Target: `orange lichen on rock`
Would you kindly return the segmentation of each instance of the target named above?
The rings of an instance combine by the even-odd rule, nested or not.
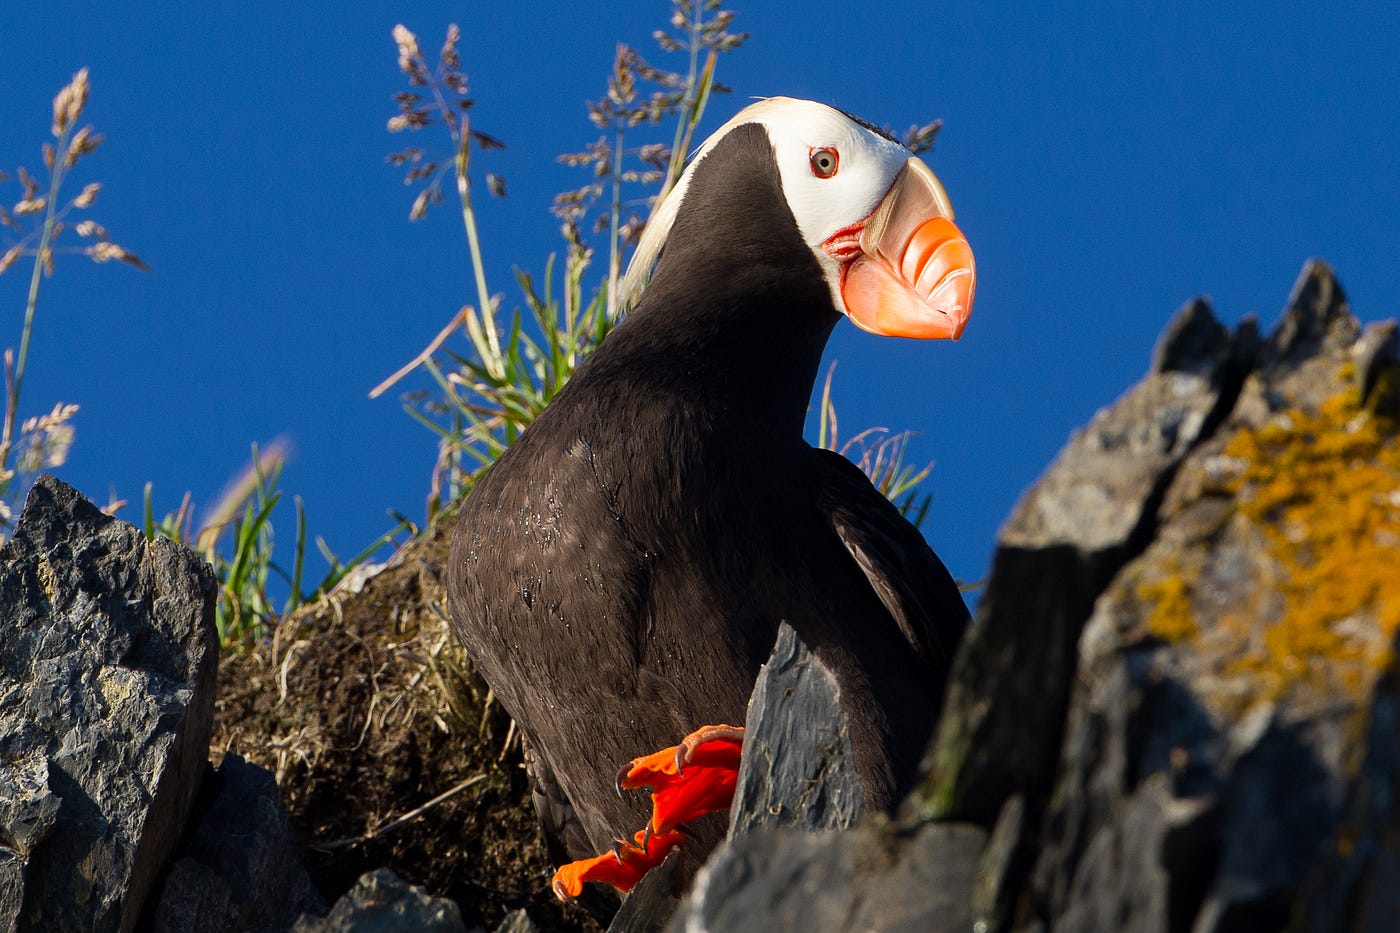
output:
[[[1389,660],[1400,615],[1400,442],[1394,420],[1364,408],[1354,390],[1328,399],[1316,414],[1292,409],[1259,428],[1241,428],[1228,442],[1223,453],[1243,465],[1230,486],[1237,510],[1263,537],[1274,574],[1263,582],[1281,598],[1282,613],[1231,662],[1233,672],[1261,677],[1270,699],[1278,699],[1299,681],[1324,689],[1343,688],[1356,697]]]
[[[1147,623],[1148,630],[1157,637],[1174,642],[1190,638],[1197,634],[1199,628],[1190,603],[1191,584],[1173,560],[1166,575],[1159,578],[1139,582],[1133,591],[1138,600],[1152,607]]]

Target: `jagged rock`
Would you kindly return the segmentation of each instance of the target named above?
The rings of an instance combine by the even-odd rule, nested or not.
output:
[[[1334,836],[1337,845],[1324,847],[1321,859],[1315,864],[1303,891],[1301,908],[1292,919],[1292,928],[1301,931],[1326,931],[1341,928],[1369,933],[1389,933],[1400,915],[1400,765],[1400,675],[1392,666],[1377,685],[1366,741],[1365,755],[1343,810],[1343,821]]]
[[[906,833],[882,820],[850,829],[860,814],[863,800],[836,678],[784,624],[772,655],[761,671],[746,715],[747,731],[728,839],[703,868],[671,925],[672,930],[769,930],[786,929],[937,930],[966,928],[970,923],[971,892],[986,834],[978,827],[929,823]]]
[[[744,748],[730,819],[727,842],[707,861],[707,875],[731,876],[733,863],[746,866],[752,857],[746,843],[749,835],[783,827],[812,831],[848,828],[857,820],[863,804],[863,788],[855,768],[847,720],[841,708],[839,686],[833,673],[809,651],[789,625],[782,623],[771,657],[761,668],[747,709]],[[676,854],[648,874],[625,899],[608,933],[639,933],[663,929],[676,908],[681,879],[680,857]],[[760,874],[752,883],[761,889],[779,880]],[[803,835],[783,836],[806,853]],[[765,852],[773,843],[766,839],[756,845]],[[776,922],[776,915],[765,914],[766,919]]]
[[[809,830],[842,829],[851,826],[862,811],[864,795],[852,752],[848,723],[841,709],[839,686],[833,673],[807,649],[790,626],[783,622],[771,656],[760,671],[748,706],[743,756],[730,818],[729,839],[737,839],[759,828],[787,826]]]
[[[1395,802],[1397,759],[1395,647],[1400,620],[1400,433],[1394,420],[1374,412],[1393,407],[1399,372],[1392,329],[1378,328],[1363,340],[1329,268],[1309,264],[1227,420],[1181,464],[1162,502],[1154,538],[1105,589],[1084,632],[1060,769],[1029,888],[1017,895],[1020,922],[1060,929],[1235,930],[1394,928],[1400,815]]]
[[[676,909],[684,880],[683,852],[673,851],[661,864],[651,870],[629,892],[607,928],[607,933],[653,933],[664,928]]]
[[[970,898],[986,836],[981,829],[968,825],[929,823],[905,834],[886,823],[873,822],[845,831],[810,832],[791,829],[763,829],[724,849],[707,864],[668,929],[676,931],[859,930],[863,931],[964,930],[971,928]]]
[[[292,928],[292,933],[396,933],[409,930],[433,933],[466,933],[458,906],[450,900],[428,896],[422,889],[405,882],[390,869],[382,868],[363,875],[347,894],[340,898],[323,919],[303,915]]]
[[[530,918],[524,909],[517,909],[506,916],[496,929],[494,933],[540,933],[540,929]]]
[[[1180,310],[1154,351],[1152,368],[1146,378],[1077,433],[1017,507],[1002,530],[985,593],[955,660],[942,718],[926,766],[931,775],[910,805],[926,817],[970,819],[989,826],[1006,800],[1017,792],[1036,798],[1051,779],[1077,659],[1075,646],[1100,592],[1122,565],[1150,541],[1156,509],[1181,459],[1229,412],[1258,346],[1251,321],[1232,336],[1215,319],[1204,298]]]
[[[789,624],[782,623],[770,659],[761,667],[747,710],[743,751],[726,843],[708,859],[705,873],[727,878],[735,871],[730,863],[746,866],[753,857],[745,841],[750,834],[783,827],[812,831],[844,829],[854,824],[863,807],[863,788],[854,763],[847,720],[841,708],[839,686],[833,673],[804,645]],[[682,878],[679,854],[675,853],[653,870],[629,894],[608,929],[609,933],[643,933],[663,929],[676,909]],[[760,873],[751,883],[762,889],[779,880]],[[783,836],[806,854],[804,836]],[[774,843],[766,839],[756,845],[766,852]],[[764,914],[765,919],[777,923],[776,915]]]
[[[218,770],[207,773],[188,828],[155,902],[153,929],[159,933],[222,933],[226,931],[279,931],[287,929],[302,913],[321,914],[326,908],[300,861],[281,794],[271,774],[233,754],[227,754]]]
[[[213,621],[214,581],[207,565],[186,549],[168,541],[148,542],[135,527],[105,515],[66,485],[46,475],[33,486],[13,539],[0,550],[0,831],[0,929],[131,930],[181,831],[204,767],[209,739],[218,649]]]

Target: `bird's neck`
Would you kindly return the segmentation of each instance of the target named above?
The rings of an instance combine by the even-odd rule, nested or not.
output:
[[[699,163],[652,277],[638,305],[599,352],[613,351],[678,392],[692,395],[718,414],[761,422],[768,428],[800,437],[825,344],[839,316],[818,258],[804,241],[785,199],[771,145],[760,126],[743,126],[731,133],[720,148]]]
[[[707,266],[707,274],[685,276],[685,289],[668,288],[665,280],[653,281],[647,292],[657,300],[647,303],[616,329],[599,354],[625,359],[632,373],[646,373],[646,381],[673,398],[707,407],[718,416],[759,423],[776,432],[800,438],[827,338],[838,318],[818,268],[801,272],[718,261]],[[659,283],[666,292],[651,292]]]

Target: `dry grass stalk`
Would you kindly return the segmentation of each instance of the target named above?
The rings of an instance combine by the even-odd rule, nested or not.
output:
[[[79,252],[96,262],[119,261],[145,271],[149,267],[134,253],[111,240],[103,226],[87,218],[77,222],[74,231],[82,238],[94,240],[89,246],[68,248],[60,245],[60,238],[73,213],[93,207],[101,184],[87,183],[78,195],[64,203],[61,190],[68,174],[85,157],[96,151],[103,139],[90,125],[79,126],[90,94],[89,70],[81,68],[53,99],[52,141],[41,145],[41,159],[49,178],[46,187],[22,165],[14,174],[21,191],[9,210],[0,205],[0,228],[11,241],[0,255],[0,276],[11,269],[25,256],[33,257],[30,281],[18,351],[5,350],[5,412],[0,427],[0,541],[13,522],[14,506],[26,492],[35,473],[63,464],[74,439],[73,418],[79,407],[59,402],[48,415],[26,419],[16,431],[41,280],[54,273],[54,256],[61,252]],[[0,182],[9,178],[1,172]]]

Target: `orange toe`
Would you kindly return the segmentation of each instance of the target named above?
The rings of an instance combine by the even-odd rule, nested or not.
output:
[[[633,844],[619,840],[612,851],[592,858],[572,862],[560,867],[553,876],[552,885],[553,892],[562,902],[580,896],[585,882],[603,882],[626,894],[652,868],[664,861],[671,851],[683,847],[684,837],[681,832],[651,833],[644,830],[635,834]]]
[[[711,812],[728,809],[732,804],[742,743],[742,728],[729,726],[707,726],[688,736],[681,744],[635,760],[619,774],[619,788],[650,787],[653,795],[653,815],[649,824],[650,831],[659,835],[669,833],[678,826]]]

